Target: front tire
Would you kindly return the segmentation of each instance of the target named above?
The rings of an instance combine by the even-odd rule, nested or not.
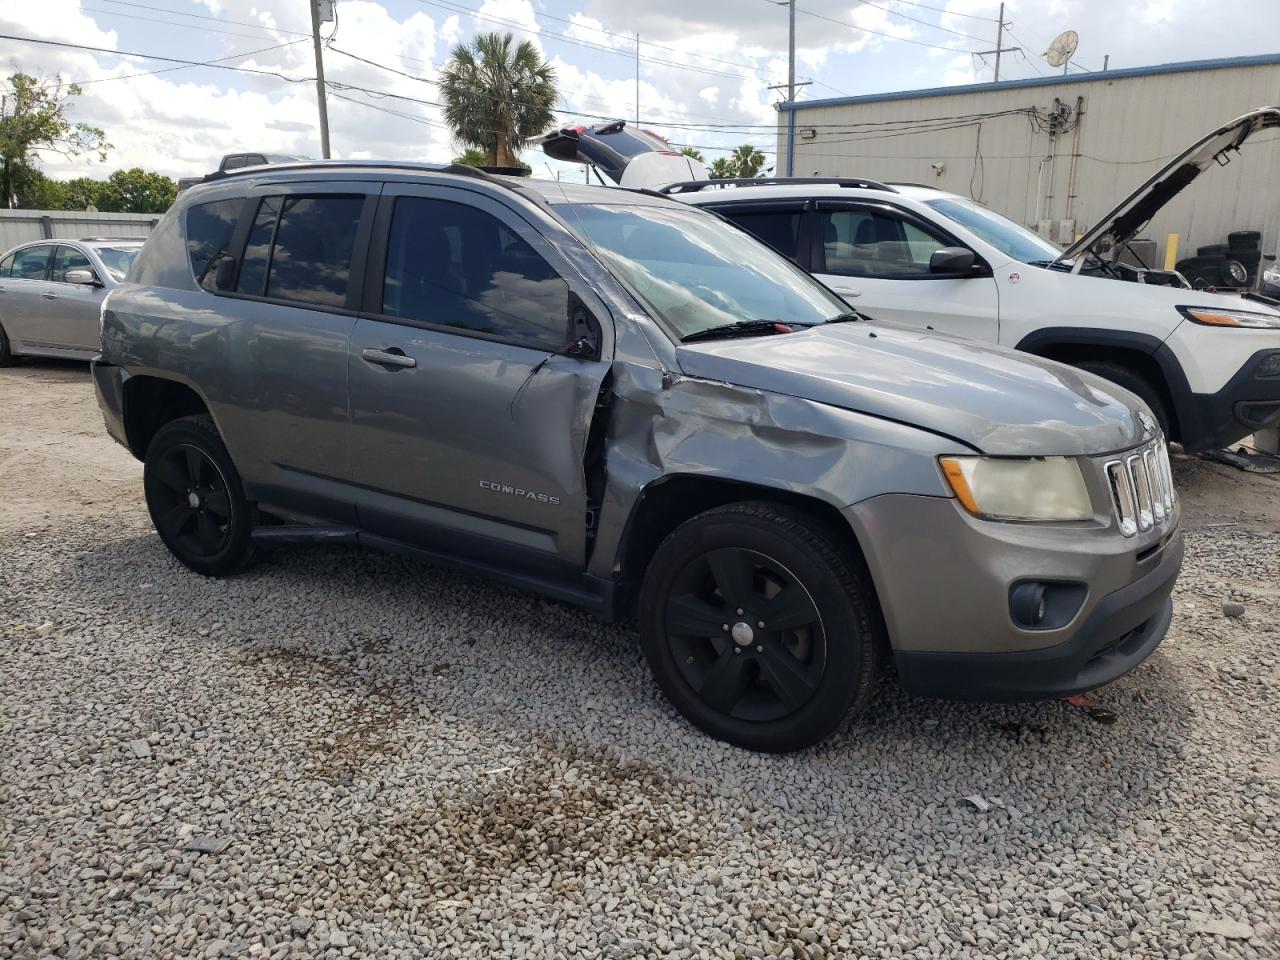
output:
[[[157,533],[174,556],[189,569],[206,576],[225,576],[243,569],[252,559],[253,506],[245,500],[240,478],[210,416],[200,415],[177,419],[160,427],[148,447],[144,468],[144,489],[147,505]]]
[[[7,335],[2,326],[0,326],[0,367],[10,366],[15,362],[11,347]]]
[[[783,752],[806,748],[828,736],[852,709],[863,707],[874,691],[885,637],[879,607],[864,566],[823,522],[802,510],[765,502],[748,502],[712,509],[682,524],[662,542],[647,568],[640,599],[640,629],[645,656],[662,691],[683,715],[711,736],[754,751]]]

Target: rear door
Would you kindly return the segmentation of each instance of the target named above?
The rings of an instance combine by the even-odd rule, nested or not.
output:
[[[810,217],[811,273],[871,319],[998,343],[999,325],[999,293],[990,269],[980,262],[973,275],[963,277],[941,276],[929,272],[931,254],[944,247],[962,245],[938,226],[892,204],[820,199]]]
[[[365,307],[352,338],[349,363],[351,411],[350,457],[360,493],[360,525],[367,531],[483,561],[496,560],[543,578],[581,573],[585,563],[588,499],[584,468],[590,424],[612,350],[612,329],[605,308],[533,226],[515,210],[473,191],[443,186],[387,184],[381,200],[370,258]],[[601,346],[600,355],[577,358],[562,354],[567,343],[589,327]]]
[[[811,222],[802,215],[806,205],[805,201],[739,202],[705,207],[719,214],[773,248],[804,269],[808,270],[810,245],[806,232]]]
[[[60,244],[55,249],[49,283],[51,297],[48,301],[48,317],[46,328],[50,337],[59,346],[67,349],[96,352],[100,349],[99,310],[105,292],[102,278],[88,257],[80,250],[68,244]],[[66,281],[66,273],[72,270],[88,270],[98,281],[98,285],[70,283]]]
[[[255,499],[302,514],[340,522],[354,522],[347,451],[347,352],[360,298],[365,253],[379,184],[354,180],[264,185],[246,200],[217,201],[190,209],[186,233],[198,282],[222,296],[213,322],[194,330],[190,350],[197,380],[215,385],[215,417]],[[228,250],[239,264],[233,271],[218,269]],[[219,371],[216,381],[204,371]]]
[[[51,291],[47,278],[54,246],[50,243],[40,243],[21,248],[15,252],[8,277],[0,277],[0,317],[12,346],[20,351],[24,347],[38,349],[54,346],[47,331]]]

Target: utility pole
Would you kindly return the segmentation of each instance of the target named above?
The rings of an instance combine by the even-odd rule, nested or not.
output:
[[[325,2],[327,10],[326,22],[333,20],[333,0],[309,0],[311,16],[316,73],[316,82],[322,153],[324,159],[330,159],[331,155],[327,106],[320,31],[321,16],[320,3]]]
[[[795,73],[795,0],[772,0],[776,5],[789,7],[789,31],[788,80],[786,84],[768,86],[769,90],[786,90],[786,102],[794,102],[797,88],[809,85],[811,81],[796,82]],[[787,125],[786,177],[793,176],[795,116],[794,111],[788,111]]]
[[[994,77],[994,82],[999,82],[1000,78],[1001,54],[1006,53],[1019,52],[1021,48],[1017,47],[1003,48],[1003,32],[1005,24],[1004,15],[1005,5],[1002,1],[999,8],[996,49],[986,51],[973,51],[974,56],[983,56],[991,54],[995,54]]]
[[[640,122],[640,36],[637,32],[635,36],[635,123],[638,129]]]

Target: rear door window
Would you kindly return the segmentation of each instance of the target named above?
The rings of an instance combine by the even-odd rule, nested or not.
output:
[[[260,203],[248,237],[246,248],[242,260],[237,287],[237,292],[259,296],[263,295],[272,245],[281,207],[281,197],[265,197]]]
[[[49,244],[40,244],[17,251],[14,255],[11,277],[15,279],[40,280],[45,280],[53,245]]]
[[[565,346],[568,336],[568,284],[542,256],[497,217],[469,205],[428,198],[401,197],[396,200],[390,232],[382,300],[382,314],[465,331],[537,349],[558,350]]]
[[[65,276],[68,271],[77,269],[86,270],[96,274],[90,261],[82,252],[73,247],[66,245],[58,245],[53,264],[52,279],[57,282],[67,282]]]
[[[225,260],[234,260],[231,246],[240,210],[243,204],[242,199],[229,199],[191,206],[186,215],[186,245],[193,274],[198,284],[207,291],[216,292],[218,288],[216,282],[219,264]]]
[[[284,199],[276,228],[265,293],[266,297],[304,304],[337,307],[345,306],[355,240],[365,199],[362,195],[327,195],[323,196],[289,196]]]
[[[785,210],[736,212],[732,208],[722,209],[717,211],[743,229],[795,262],[799,261],[799,237],[802,212]]]

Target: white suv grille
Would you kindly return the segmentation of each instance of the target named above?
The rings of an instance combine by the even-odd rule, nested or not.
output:
[[[1105,464],[1105,470],[1121,532],[1125,537],[1148,531],[1161,524],[1173,514],[1175,495],[1167,446],[1163,440],[1158,440]]]

